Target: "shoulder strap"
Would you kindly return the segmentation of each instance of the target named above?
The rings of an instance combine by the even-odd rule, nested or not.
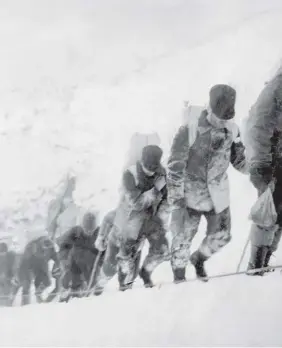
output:
[[[135,180],[135,183],[137,187],[139,183],[137,169],[136,163],[135,165],[130,166],[127,170],[132,174]]]
[[[201,115],[205,108],[203,106],[195,105],[185,105],[184,109],[183,110],[183,121],[184,123],[187,127],[189,143],[189,148],[193,145],[195,141],[197,136],[198,126],[199,119]]]

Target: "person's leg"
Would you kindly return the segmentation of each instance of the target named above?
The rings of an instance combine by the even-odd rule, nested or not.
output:
[[[104,288],[108,281],[112,279],[117,272],[117,265],[118,263],[117,256],[119,252],[119,246],[110,239],[104,256],[102,265],[99,274],[98,274],[96,283],[94,289],[94,293],[95,295],[99,295],[103,293]]]
[[[119,276],[120,290],[124,291],[131,288],[135,279],[136,267],[136,259],[138,259],[140,248],[140,240],[130,239],[124,239],[121,244],[120,249],[118,255],[118,268]]]
[[[37,302],[39,303],[43,302],[42,296],[42,292],[51,285],[50,275],[49,274],[48,261],[44,260],[45,261],[40,262],[40,267],[36,267],[36,272],[34,282],[35,290],[35,294]]]
[[[207,230],[206,235],[200,246],[198,250],[194,252],[191,256],[191,263],[195,266],[196,273],[199,278],[206,278],[207,276],[206,272],[204,268],[204,262],[213,254],[218,251],[228,243],[231,239],[231,220],[230,209],[228,208],[221,212],[217,214],[213,211],[204,214],[207,220]]]
[[[168,241],[166,237],[166,231],[164,227],[161,219],[156,216],[151,219],[145,226],[146,231],[145,231],[149,244],[149,251],[144,261],[141,269],[139,274],[142,279],[144,283],[145,287],[152,287],[153,283],[151,279],[151,275],[157,266],[163,262],[170,260],[170,254]]]
[[[267,250],[264,262],[264,267],[268,267],[269,266],[269,262],[272,255],[278,248],[281,239],[282,231],[282,182],[281,184],[282,179],[281,176],[282,172],[280,172],[279,178],[276,183],[275,189],[273,195],[274,202],[277,214],[277,225],[278,225],[274,233],[274,237],[272,242],[270,246],[267,249]]]
[[[178,283],[179,282],[185,281],[185,275],[186,267],[188,264],[190,256],[190,250],[191,244],[196,233],[197,233],[202,213],[192,209],[188,208],[182,208],[184,209],[179,209],[172,212],[171,221],[172,244],[171,247],[171,263],[172,269],[174,276],[174,282]]]

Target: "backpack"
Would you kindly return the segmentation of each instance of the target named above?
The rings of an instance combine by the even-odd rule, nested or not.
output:
[[[126,161],[124,167],[124,169],[136,164],[136,162],[141,160],[142,151],[145,146],[150,145],[155,145],[160,146],[161,141],[159,136],[157,132],[151,133],[139,133],[137,132],[132,135],[130,142],[129,149],[126,156]]]
[[[182,111],[182,124],[188,126],[189,138],[188,136],[189,142],[189,148],[193,145],[196,139],[199,119],[202,113],[205,109],[205,107],[204,106],[194,105],[190,105],[189,103],[185,102],[184,107]]]

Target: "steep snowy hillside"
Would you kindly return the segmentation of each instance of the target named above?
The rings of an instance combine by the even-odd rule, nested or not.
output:
[[[0,155],[2,160],[0,188],[1,228],[21,234],[24,228],[40,230],[44,224],[47,202],[55,193],[63,176],[70,169],[78,175],[77,202],[85,207],[96,207],[102,215],[116,204],[120,173],[130,136],[136,131],[158,131],[167,155],[173,133],[179,124],[183,99],[199,105],[207,102],[209,88],[216,83],[230,83],[238,90],[237,121],[241,123],[264,84],[275,71],[282,58],[282,4],[280,0],[143,0],[99,1],[78,0],[24,1],[9,0],[0,2],[0,39],[2,44],[0,93],[1,99],[0,128]],[[122,294],[111,291],[116,287],[116,279],[109,284],[108,293],[98,298],[82,300],[67,304],[35,305],[23,308],[1,309],[0,345],[70,345],[75,346],[100,345],[282,345],[282,334],[278,326],[282,318],[282,306],[279,300],[281,291],[281,277],[279,271],[264,278],[251,278],[244,276],[214,280],[207,284],[196,282],[176,286],[172,284],[160,289],[140,289]],[[247,178],[230,168],[232,225],[232,242],[208,262],[207,269],[210,274],[235,270],[249,232],[248,213],[256,195]],[[172,279],[170,268],[168,264],[161,266],[154,276],[154,281],[168,281]],[[272,263],[282,264],[281,247]],[[195,240],[194,249],[204,234],[203,227]],[[193,277],[193,270],[189,268],[189,275]],[[242,264],[246,267],[247,256]]]
[[[46,213],[46,201],[54,195],[55,187],[69,169],[78,174],[77,202],[87,207],[95,207],[103,213],[115,205],[121,168],[132,132],[156,130],[160,133],[165,151],[169,146],[172,134],[179,121],[183,98],[195,103],[206,103],[209,87],[216,82],[230,82],[238,89],[237,120],[245,116],[250,105],[279,60],[281,51],[281,4],[280,0],[264,1],[233,1],[215,0],[138,1],[124,0],[117,3],[112,0],[105,1],[69,0],[42,2],[31,0],[23,2],[14,0],[1,2],[0,40],[2,44],[0,93],[1,97],[0,134],[2,164],[0,194],[3,229],[17,230],[20,234],[24,228],[31,229],[30,220],[37,218],[40,230]]]

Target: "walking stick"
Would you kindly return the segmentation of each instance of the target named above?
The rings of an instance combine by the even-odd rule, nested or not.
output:
[[[240,268],[246,252],[248,245],[249,245],[251,233],[250,232],[246,242],[243,250],[241,256],[240,260],[237,266],[236,272],[239,272]]]
[[[103,252],[99,251],[95,260],[93,264],[91,275],[88,283],[86,293],[86,297],[90,296],[92,284],[95,276],[98,265],[99,262],[101,257],[102,253]]]

